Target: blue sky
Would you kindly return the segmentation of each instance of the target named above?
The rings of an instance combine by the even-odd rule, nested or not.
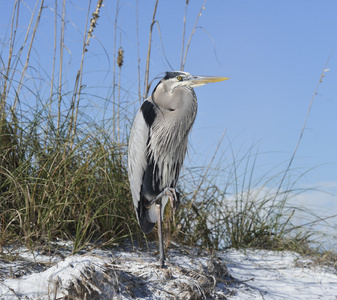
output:
[[[208,85],[196,89],[199,103],[198,115],[190,140],[191,147],[186,164],[191,166],[208,164],[225,129],[226,133],[217,158],[225,166],[232,158],[230,146],[239,160],[253,144],[255,151],[259,152],[257,163],[256,176],[262,176],[269,170],[279,171],[285,168],[295,148],[311,101],[323,69],[328,69],[317,91],[302,140],[291,168],[297,176],[313,168],[299,180],[299,187],[319,187],[337,195],[337,52],[337,2],[333,0],[264,1],[232,0],[214,1],[208,0],[205,4],[190,45],[185,70],[196,75],[216,75],[230,77],[228,81]],[[85,58],[84,64],[86,91],[104,98],[111,93],[114,26],[116,1],[106,1]],[[150,81],[167,70],[180,69],[183,20],[186,1],[178,0],[167,1],[159,0],[156,18],[160,27],[165,53],[165,57],[156,24],[153,34],[150,70]],[[136,1],[120,0],[117,36],[117,48],[122,45],[125,55],[121,78],[123,90],[122,103],[129,107],[137,102],[137,17]],[[86,1],[67,1],[66,58],[64,82],[69,91],[73,88],[74,75],[79,67],[82,39],[87,7]],[[34,52],[36,66],[35,75],[45,79],[50,74],[53,45],[53,1],[45,1],[46,11],[42,17]],[[138,24],[139,28],[140,73],[143,81],[150,27],[155,1],[139,0]],[[308,190],[310,205],[324,206],[328,211],[337,213],[337,198],[326,194],[314,195]],[[187,41],[204,0],[190,0],[187,12],[186,37]],[[1,37],[4,42],[13,6],[2,0],[0,4],[1,10]],[[24,38],[24,29],[30,17],[27,6],[21,5],[20,37]],[[99,119],[101,104],[98,99],[88,97],[88,101],[95,107]],[[41,88],[41,94],[48,95],[48,88]],[[33,101],[27,91],[27,101]],[[33,4],[26,3],[32,10]]]
[[[193,74],[221,75],[230,77],[230,81],[214,84],[195,89],[199,100],[198,115],[191,138],[192,153],[189,158],[196,164],[195,157],[208,163],[225,128],[226,136],[222,145],[224,152],[230,143],[235,151],[242,154],[254,144],[259,152],[257,176],[280,165],[281,169],[285,167],[294,150],[304,123],[307,112],[323,69],[328,69],[315,97],[303,137],[292,166],[296,174],[301,174],[311,168],[315,168],[304,176],[300,182],[303,187],[323,186],[330,191],[337,192],[337,123],[336,119],[337,107],[337,54],[335,50],[337,43],[337,2],[331,1],[207,1],[198,23],[199,27],[193,36],[185,69]],[[184,1],[163,1],[158,4],[157,18],[159,22],[167,57],[173,68],[179,69],[184,7]],[[153,57],[151,64],[153,77],[170,67],[163,58],[160,43],[154,38]],[[188,8],[187,33],[190,33],[203,1],[190,1]],[[150,5],[141,5],[140,18],[152,19],[153,1]],[[222,158],[226,159],[231,153],[226,151]],[[144,29],[146,41],[148,21]],[[153,36],[158,37],[157,30]]]

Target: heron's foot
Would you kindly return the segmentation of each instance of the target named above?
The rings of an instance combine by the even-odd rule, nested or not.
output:
[[[177,209],[180,203],[180,194],[175,191],[177,190],[173,189],[173,191],[172,195],[169,195],[172,211],[173,209],[174,213]]]
[[[177,211],[176,210],[179,205],[180,201],[180,197],[179,192],[178,194],[174,188],[172,188],[168,187],[164,189],[164,191],[160,194],[164,194],[168,196],[169,196],[171,207],[173,211]],[[158,201],[161,201],[161,199],[158,199]]]
[[[159,201],[161,201],[161,198],[165,195],[169,196],[171,207],[174,211],[176,210],[180,202],[180,195],[176,191],[174,188],[166,187],[162,192],[149,202],[146,206],[146,208],[149,208],[155,203],[159,204]]]

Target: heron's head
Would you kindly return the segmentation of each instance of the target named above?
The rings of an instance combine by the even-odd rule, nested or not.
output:
[[[226,77],[210,76],[194,76],[187,72],[177,71],[173,71],[171,72],[166,72],[166,74],[160,82],[163,86],[165,86],[167,90],[173,91],[176,87],[188,87],[192,88],[202,86],[208,83],[223,81],[228,79],[230,79]]]
[[[170,108],[170,110],[174,110],[176,107],[177,109],[179,105],[186,104],[187,100],[196,101],[196,98],[192,88],[202,86],[208,83],[223,81],[230,78],[225,77],[209,76],[194,76],[187,72],[177,71],[173,71],[171,72],[166,72],[166,74],[154,89],[153,94],[154,101],[161,106]]]

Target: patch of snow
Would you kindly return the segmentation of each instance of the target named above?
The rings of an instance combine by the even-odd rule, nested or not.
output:
[[[304,259],[298,254],[290,252],[277,252],[262,250],[251,250],[243,251],[231,250],[220,255],[223,260],[227,261],[226,265],[230,274],[245,285],[245,289],[239,288],[231,299],[331,299],[337,300],[337,275],[336,270],[321,266],[314,266],[310,260]]]
[[[156,247],[151,243],[150,250],[144,251],[130,247],[111,250],[102,250],[96,249],[69,257],[69,249],[64,249],[67,258],[55,254],[49,255],[36,251],[32,252],[24,248],[15,250],[15,254],[21,259],[13,262],[0,260],[0,300],[23,299],[61,299],[65,298],[78,299],[224,299],[337,299],[337,274],[335,269],[314,265],[311,261],[291,252],[277,252],[262,250],[228,250],[211,255],[204,251],[176,246],[170,247],[167,252],[168,261],[166,268],[160,268],[157,260]],[[21,267],[27,267],[24,273],[17,272]]]

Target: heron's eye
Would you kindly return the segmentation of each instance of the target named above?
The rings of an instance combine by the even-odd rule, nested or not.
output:
[[[177,76],[177,80],[180,81],[182,81],[183,80],[181,76]]]

